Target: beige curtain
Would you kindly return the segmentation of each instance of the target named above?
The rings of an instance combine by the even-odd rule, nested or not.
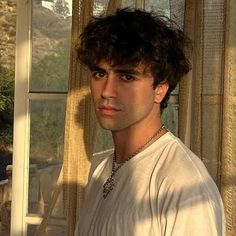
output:
[[[63,177],[63,186],[66,210],[65,212],[66,216],[66,235],[73,235],[74,233],[76,221],[78,217],[78,213],[84,198],[84,191],[87,181],[87,175],[90,164],[89,160],[93,150],[93,142],[95,122],[91,108],[92,107],[89,95],[88,83],[89,83],[87,71],[77,62],[77,48],[79,35],[91,17],[93,12],[93,0],[78,0],[73,2],[72,32],[71,61],[71,72],[70,76],[66,115],[65,139],[64,146]]]
[[[93,14],[94,5],[96,1],[92,0],[73,0],[71,48],[71,64],[70,71],[69,88],[67,100],[64,151],[63,167],[58,180],[57,186],[54,191],[52,197],[49,207],[36,233],[36,236],[41,236],[50,235],[50,226],[53,221],[55,207],[59,200],[62,208],[63,208],[64,218],[65,235],[70,236],[74,235],[75,227],[84,198],[85,189],[90,165],[90,159],[93,152],[94,140],[96,125],[90,97],[88,72],[83,66],[78,63],[77,56],[78,39],[84,27],[91,18]],[[116,8],[120,7],[121,0],[110,0],[107,4],[106,12],[109,14],[113,12]]]
[[[79,211],[83,201],[84,195],[84,191],[87,181],[87,176],[90,164],[89,160],[93,150],[93,141],[95,126],[95,120],[93,115],[91,102],[89,94],[88,79],[88,73],[77,61],[77,52],[78,40],[80,33],[91,17],[93,12],[93,0],[73,0],[72,23],[71,48],[71,61],[69,87],[67,101],[65,130],[64,151],[63,167],[59,177],[57,186],[54,192],[48,209],[41,224],[38,229],[36,235],[41,236],[50,235],[50,222],[53,215],[53,211],[58,201],[63,204],[64,221],[66,235],[70,236],[74,234],[75,226]]]
[[[191,55],[191,59],[193,67],[192,70],[180,84],[179,97],[179,136],[195,153],[201,157],[218,186],[222,195],[225,207],[227,226],[227,236],[231,236],[236,235],[236,130],[236,27],[236,4],[235,0],[217,0],[213,1],[209,0],[185,0],[185,7],[184,28],[185,32],[193,41],[193,51]]]
[[[93,152],[94,138],[95,133],[94,131],[96,126],[88,87],[89,83],[88,72],[77,62],[77,48],[79,35],[93,14],[93,8],[94,0],[73,0],[73,7],[72,30],[71,67],[70,86],[67,106],[66,129],[64,158],[63,167],[63,171],[64,175],[63,182],[65,192],[66,212],[66,217],[67,221],[66,228],[66,236],[74,235],[75,228],[79,215],[80,210],[84,199],[85,187],[87,183],[87,178],[90,164],[89,160]],[[112,13],[116,8],[120,6],[120,1],[109,0],[107,8],[107,14]]]
[[[236,235],[236,2],[233,0],[228,0],[226,4],[225,31],[225,52],[224,56],[225,62],[223,66],[224,68],[223,98],[222,106],[222,112],[223,120],[222,129],[221,160],[222,164],[221,169],[221,189],[223,200],[225,205],[227,224],[227,236],[231,236]]]

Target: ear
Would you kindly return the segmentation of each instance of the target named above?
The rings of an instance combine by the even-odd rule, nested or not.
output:
[[[155,91],[155,98],[154,100],[156,104],[157,102],[159,105],[165,96],[169,88],[169,83],[168,85],[167,81],[164,81],[160,83],[156,86]]]

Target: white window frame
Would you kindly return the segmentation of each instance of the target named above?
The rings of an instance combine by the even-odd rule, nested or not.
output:
[[[22,236],[26,235],[27,231],[26,217],[28,201],[27,191],[28,193],[28,173],[29,165],[27,159],[29,156],[29,102],[28,98],[30,69],[31,65],[31,1],[23,0],[17,0],[16,29],[16,49],[15,72],[15,92],[14,115],[14,126],[13,149],[13,162],[12,185],[12,195],[11,218],[11,236]]]
[[[39,225],[42,220],[42,216],[38,214],[27,214],[28,210],[29,174],[29,157],[30,135],[30,119],[29,102],[35,99],[42,99],[46,100],[57,99],[65,99],[67,95],[67,92],[38,93],[29,92],[29,83],[31,75],[32,55],[32,31],[31,27],[32,21],[32,0],[17,0],[16,23],[16,48],[15,71],[15,91],[14,114],[14,126],[13,149],[13,162],[12,185],[11,225],[11,236],[27,236],[27,225]]]

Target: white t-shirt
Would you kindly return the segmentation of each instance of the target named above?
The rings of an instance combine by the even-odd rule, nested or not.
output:
[[[75,236],[172,236],[209,236],[224,235],[224,217],[223,206],[220,195],[216,186],[200,159],[193,153],[177,138],[169,132],[124,164],[117,172],[114,177],[115,181],[115,187],[104,200],[103,195],[103,185],[111,175],[112,161],[112,152],[100,155],[94,157],[91,167],[85,201],[76,230]]]

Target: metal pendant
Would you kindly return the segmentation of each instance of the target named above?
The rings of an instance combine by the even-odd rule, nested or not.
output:
[[[103,186],[103,198],[105,199],[108,195],[113,189],[115,185],[115,182],[113,177],[111,177],[113,176],[109,177],[106,181]]]

